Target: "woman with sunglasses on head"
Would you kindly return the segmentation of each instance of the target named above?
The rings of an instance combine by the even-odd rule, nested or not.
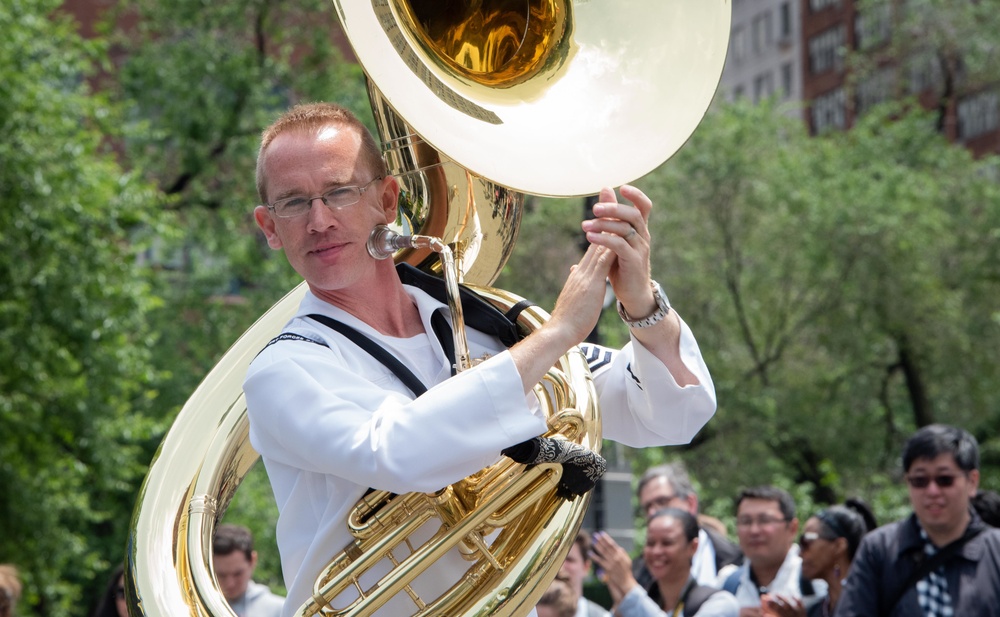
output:
[[[836,505],[820,511],[806,521],[799,541],[802,561],[802,578],[807,579],[823,579],[829,585],[826,598],[806,609],[799,600],[778,599],[765,596],[762,599],[763,615],[777,617],[828,617],[832,616],[852,561],[863,536],[877,526],[875,518],[869,507],[860,500],[850,499],[843,505]]]
[[[698,524],[694,516],[685,510],[674,508],[667,508],[654,513],[648,521],[643,557],[647,567],[654,580],[645,591],[633,577],[631,557],[608,534],[601,532],[595,535],[592,552],[593,561],[605,572],[604,580],[611,593],[614,606],[613,614],[618,617],[738,617],[739,605],[731,593],[712,587],[699,585],[691,573],[692,559],[698,547]]]

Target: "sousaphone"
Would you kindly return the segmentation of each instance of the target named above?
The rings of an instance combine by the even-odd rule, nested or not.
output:
[[[575,1],[334,0],[342,25],[368,78],[373,111],[390,166],[404,187],[396,232],[434,240],[412,242],[395,258],[438,273],[442,246],[454,256],[456,278],[469,286],[487,286],[496,278],[514,246],[524,193],[548,196],[587,195],[637,179],[661,165],[687,141],[710,105],[725,62],[731,16],[730,0],[579,0]],[[140,492],[129,535],[126,559],[126,592],[131,615],[233,615],[212,572],[211,543],[216,524],[259,455],[250,447],[242,382],[250,361],[293,315],[306,288],[301,284],[273,307],[233,345],[184,406],[161,445]],[[540,465],[529,472],[507,461],[441,491],[451,491],[445,504],[440,495],[378,496],[375,508],[433,511],[458,532],[437,539],[470,555],[470,571],[445,597],[414,600],[414,615],[526,615],[555,575],[581,523],[588,499],[559,500],[551,494],[560,469]],[[599,450],[600,423],[585,362],[578,352],[570,352],[536,390],[549,416],[550,432]],[[342,555],[331,555],[331,566],[317,582],[316,604],[301,607],[297,613],[372,615],[382,600],[343,607],[328,605],[360,552],[396,541],[362,537]],[[517,302],[510,293],[480,287],[487,298],[503,308]],[[544,322],[544,311],[529,309],[518,321],[527,332]],[[409,582],[402,573],[379,586],[407,594]],[[426,567],[437,550],[431,546],[412,567]],[[359,527],[371,514],[359,504]]]

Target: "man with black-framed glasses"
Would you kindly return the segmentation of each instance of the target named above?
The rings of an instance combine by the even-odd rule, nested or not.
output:
[[[964,429],[943,425],[930,425],[917,431],[905,444],[902,460],[913,513],[906,519],[880,528],[866,536],[860,545],[835,614],[844,617],[875,615],[965,617],[997,615],[1000,605],[1000,531],[984,524],[970,504],[979,485],[979,451],[976,439]]]

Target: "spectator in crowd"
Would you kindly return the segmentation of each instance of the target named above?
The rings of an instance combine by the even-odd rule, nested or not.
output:
[[[223,524],[216,529],[213,544],[213,568],[221,589],[226,599],[238,617],[280,617],[285,599],[272,593],[267,586],[253,582],[252,576],[257,564],[258,556],[253,547],[253,540],[250,530],[239,525]]]
[[[825,592],[825,585],[820,581],[814,582],[802,576],[799,549],[795,542],[799,527],[794,501],[786,491],[772,486],[764,486],[743,490],[737,500],[737,531],[741,548],[745,556],[745,562],[735,571],[722,577],[719,586],[735,595],[740,604],[740,617],[757,617],[761,615],[761,596],[766,594],[775,599],[787,602],[793,598],[801,600],[808,610]]]
[[[573,592],[566,581],[556,578],[535,605],[537,617],[573,617],[576,613],[576,603]]]
[[[0,617],[10,617],[14,614],[17,603],[21,595],[22,587],[16,567],[8,564],[0,564]]]
[[[785,600],[767,595],[761,599],[765,614],[774,617],[831,617],[841,592],[843,581],[848,574],[850,566],[863,536],[877,526],[874,515],[865,503],[852,499],[842,505],[836,505],[823,510],[808,519],[803,527],[803,533],[799,540],[802,560],[802,576],[806,579],[823,579],[827,584],[827,595],[822,601],[815,603],[807,612],[801,600],[793,598]]]
[[[654,581],[645,589],[633,578],[631,558],[609,535],[603,532],[596,534],[593,553],[594,562],[605,571],[606,581],[613,598],[615,617],[663,617],[667,616],[737,617],[739,607],[733,595],[714,587],[699,585],[692,572],[691,562],[697,552],[699,529],[696,518],[688,510],[677,508],[665,508],[656,512],[648,521],[643,556]]]
[[[732,542],[712,524],[704,524],[699,513],[699,500],[685,466],[680,461],[649,468],[639,480],[637,494],[640,508],[647,520],[656,512],[667,507],[682,508],[698,518],[699,526],[699,537],[698,550],[692,561],[692,572],[698,582],[704,585],[712,585],[717,581],[720,570],[727,566],[742,564],[743,555],[739,547]],[[642,557],[635,559],[633,574],[641,586],[646,587],[653,581]]]
[[[125,596],[124,577],[124,565],[118,565],[112,572],[108,578],[104,591],[100,598],[91,617],[129,617],[127,607]]]
[[[568,584],[576,607],[574,613],[575,617],[608,617],[608,611],[596,603],[584,597],[583,592],[583,585],[592,565],[590,557],[591,545],[590,534],[580,530],[576,537],[574,543],[566,557],[557,577]]]
[[[979,489],[972,500],[973,507],[984,523],[993,527],[1000,527],[1000,494],[991,490],[985,490]]]
[[[837,617],[880,615],[892,617],[941,615],[963,617],[996,616],[1000,605],[1000,531],[985,524],[971,505],[979,484],[979,453],[977,440],[964,429],[943,425],[929,425],[915,432],[905,444],[902,461],[913,512],[908,518],[882,527],[867,535],[861,543],[835,611]]]

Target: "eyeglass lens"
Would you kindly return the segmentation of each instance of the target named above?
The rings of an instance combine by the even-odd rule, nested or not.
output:
[[[928,487],[931,482],[935,483],[939,488],[946,488],[952,486],[956,480],[957,476],[948,474],[934,476],[907,476],[907,482],[914,488],[922,489]]]
[[[294,217],[305,213],[311,209],[312,203],[315,199],[321,199],[326,206],[333,209],[339,209],[356,204],[360,199],[362,194],[375,182],[381,179],[379,175],[362,186],[344,186],[335,188],[321,195],[309,198],[305,197],[292,197],[274,202],[271,206],[277,215],[283,217]]]
[[[762,516],[758,518],[747,517],[745,518],[742,517],[737,519],[737,525],[741,527],[750,527],[756,524],[758,527],[764,527],[786,522],[787,519],[767,516]]]

